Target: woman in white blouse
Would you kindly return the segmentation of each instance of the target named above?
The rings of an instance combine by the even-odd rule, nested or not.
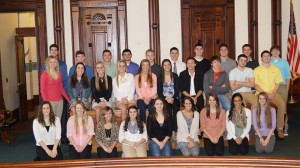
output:
[[[140,120],[140,118],[138,115],[138,108],[135,106],[130,106],[128,109],[128,114],[125,120],[121,123],[119,133],[119,142],[122,143],[123,157],[146,157],[147,155],[146,149],[147,135],[147,131],[146,126],[144,122]]]
[[[245,155],[248,153],[249,149],[249,134],[251,126],[251,111],[248,109],[244,107],[242,94],[238,93],[235,93],[232,97],[231,106],[230,110],[227,111],[226,116],[226,122],[227,138],[228,142],[229,150],[231,154],[236,155],[239,153]]]
[[[54,115],[54,113],[51,105],[50,102],[46,101],[39,106],[39,110],[33,122],[33,131],[36,142],[36,152],[38,156],[39,160],[61,160],[63,159],[63,155],[59,146],[59,144],[61,137],[61,126],[60,119]]]
[[[136,104],[135,99],[134,101],[135,84],[133,75],[129,73],[127,73],[127,66],[125,61],[123,60],[119,60],[117,64],[117,67],[116,76],[113,80],[113,94],[114,96],[117,100],[117,107],[121,110],[122,120],[123,121],[125,121],[127,108],[131,106]]]
[[[199,147],[199,140],[198,136],[199,128],[199,123],[200,117],[199,119],[199,114],[196,110],[195,112],[195,107],[193,99],[190,97],[185,97],[183,100],[183,104],[185,108],[177,113],[177,123],[178,127],[177,134],[177,144],[179,148],[184,156],[198,156],[200,148]]]

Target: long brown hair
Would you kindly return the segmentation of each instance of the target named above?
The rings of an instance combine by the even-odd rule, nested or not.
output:
[[[45,61],[45,69],[49,76],[54,79],[57,80],[59,75],[59,63],[57,58],[53,56],[48,56]],[[53,58],[55,60],[56,66],[53,72],[50,71],[50,62]]]
[[[148,86],[149,84],[151,89],[153,86],[152,71],[151,73],[150,61],[146,59],[143,59],[140,64],[139,70],[138,73],[139,77],[138,75],[138,85],[140,89],[142,85],[141,83],[143,82],[141,82],[142,74],[142,66],[144,63],[148,63],[149,65],[149,70],[147,74],[147,79],[146,79]]]
[[[121,63],[124,63],[126,68],[125,71],[126,74],[127,70],[127,66],[126,61],[122,59],[123,60],[119,60],[117,63],[116,77],[117,86],[119,87],[119,75],[118,68]]]
[[[51,102],[45,101],[43,102],[39,105],[39,109],[37,115],[35,117],[38,121],[39,123],[45,127],[46,125],[44,118],[43,111],[43,106],[48,104],[50,108],[49,119],[50,125],[53,125],[51,124],[55,125],[55,115],[52,107],[50,103]]]
[[[95,70],[94,74],[95,78],[95,86],[97,91],[100,91],[99,78],[99,76],[97,72],[97,65],[101,64],[105,69],[104,63],[103,65],[103,62],[99,61],[97,62],[96,62],[95,66]],[[104,71],[104,76],[105,88],[107,91],[108,87],[108,81],[106,71]]]
[[[77,105],[81,105],[82,106],[84,110],[82,116],[82,123],[84,130],[83,128],[84,133],[86,133],[88,129],[88,117],[86,113],[86,108],[83,102],[81,101],[76,101],[75,106],[74,104],[75,109],[74,116],[75,117],[74,122],[74,127],[76,131],[76,134],[79,133],[78,124],[78,115],[76,111],[76,107]]]
[[[159,98],[154,99],[153,104],[153,110],[152,114],[153,118],[152,116],[153,121],[155,121],[158,115],[158,114],[154,105],[155,105],[155,102],[160,100],[163,104],[163,112],[164,120],[167,120],[169,116],[168,113],[166,106],[162,98],[158,97]]]
[[[265,121],[268,128],[271,128],[272,126],[272,117],[271,112],[270,101],[267,93],[265,92],[260,92],[258,95],[257,109],[256,116],[257,125],[260,129],[261,128],[261,124],[260,120],[261,112],[263,107],[260,105],[259,101],[259,97],[262,96],[266,99],[266,103],[264,109],[265,107]]]
[[[77,68],[80,64],[81,65],[84,67],[84,71],[81,78],[82,78],[83,89],[84,88],[85,88],[89,87],[89,83],[88,78],[86,74],[86,70],[85,66],[82,62],[78,62],[75,66],[75,70],[73,75],[71,77],[71,83],[70,83],[72,88],[75,88],[76,86],[77,80],[78,82],[77,77]]]
[[[210,111],[211,111],[209,102],[209,98],[211,97],[215,99],[216,101],[216,119],[219,119],[221,110],[220,109],[219,100],[217,94],[213,93],[209,93],[211,94],[207,95],[206,100],[206,105],[205,103],[206,111],[206,117],[209,118],[210,118]]]
[[[138,112],[137,113],[136,119],[139,130],[139,132],[141,135],[144,131],[144,126],[143,121],[140,120],[139,112],[138,111],[138,107],[133,105],[129,107],[127,111],[127,117],[125,119],[125,123],[123,128],[125,132],[126,130],[127,132],[128,126],[128,122],[129,124],[130,118],[129,113],[130,109],[134,109]]]
[[[168,59],[164,59],[162,62],[162,71],[161,76],[162,82],[165,82],[165,74],[164,65],[167,61],[169,63],[171,68],[170,73],[170,78],[172,82],[173,80],[172,65],[171,61]]]

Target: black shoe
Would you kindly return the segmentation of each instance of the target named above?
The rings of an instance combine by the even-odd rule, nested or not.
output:
[[[65,139],[60,142],[63,144],[67,144],[67,145],[71,142],[67,139]]]

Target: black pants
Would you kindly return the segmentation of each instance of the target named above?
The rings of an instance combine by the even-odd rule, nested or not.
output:
[[[66,99],[64,97],[63,99],[63,110],[61,118],[61,140],[63,141],[68,140],[66,136],[66,129],[68,117],[68,103]]]
[[[83,151],[79,153],[80,152],[77,152],[73,145],[69,145],[69,155],[70,159],[87,159],[91,158],[91,155],[92,145],[87,145]]]
[[[107,153],[102,147],[98,147],[97,149],[97,153],[100,159],[101,158],[111,158],[118,157],[117,150],[117,149],[118,148],[114,147],[111,153]]]
[[[177,113],[179,110],[179,108],[180,104],[178,99],[174,99],[173,104],[171,104],[166,101],[163,102],[165,103],[169,116],[169,117],[171,120],[172,127],[172,131],[178,132],[177,131]]]
[[[212,156],[216,154],[216,155],[221,156],[224,154],[224,142],[223,137],[222,135],[219,139],[218,143],[216,144],[212,143],[210,139],[208,138],[204,138],[204,144],[207,155]]]
[[[248,153],[249,149],[249,145],[248,138],[246,137],[244,137],[241,144],[239,146],[234,139],[232,139],[228,140],[228,144],[230,153],[233,155],[237,155],[239,153],[243,154],[241,155],[246,155]]]
[[[54,158],[50,157],[46,152],[41,146],[36,146],[36,150],[37,156],[38,157],[40,161],[55,160],[63,160],[63,155],[60,147],[58,145],[57,150],[57,156]],[[51,150],[52,150],[54,145],[47,145],[47,147]]]

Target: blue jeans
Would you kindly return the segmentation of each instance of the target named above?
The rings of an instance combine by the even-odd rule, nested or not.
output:
[[[158,145],[154,141],[150,140],[149,141],[149,149],[152,156],[172,156],[172,146],[171,141],[167,141],[165,144],[164,148],[162,149],[160,149]]]
[[[220,104],[225,111],[226,112],[228,112],[226,111],[230,109],[230,102],[227,97],[226,95],[217,95],[219,99]]]
[[[176,145],[178,145],[178,147],[182,153],[183,156],[198,156],[200,151],[200,149],[199,142],[195,142],[197,141],[194,142],[195,146],[191,148],[188,147],[188,142],[180,142]]]
[[[140,110],[140,117],[141,121],[145,122],[146,124],[146,109],[148,109],[149,113],[150,116],[153,110],[153,99],[150,99],[152,100],[148,103],[150,104],[147,104],[143,101],[145,100],[139,99],[137,101],[137,105]]]

